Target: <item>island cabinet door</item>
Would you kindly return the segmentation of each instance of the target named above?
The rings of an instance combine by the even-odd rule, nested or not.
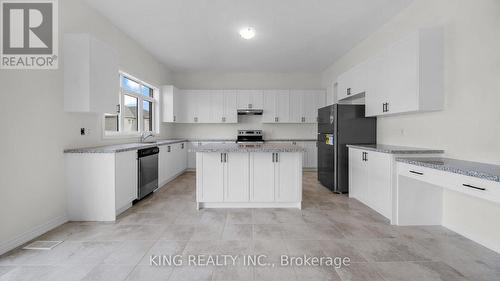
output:
[[[275,180],[276,202],[296,202],[301,201],[301,193],[302,171],[302,153],[294,153],[288,152],[286,153],[278,153],[275,157],[275,169],[276,173]]]
[[[366,202],[367,193],[368,189],[367,170],[365,167],[366,166],[364,161],[365,157],[365,151],[357,149],[349,148],[348,156],[349,176],[349,197],[354,198],[362,202]]]
[[[227,153],[224,157],[224,182],[224,202],[249,202],[249,153]]]
[[[223,157],[222,153],[196,153],[197,183],[197,202],[222,202],[223,200],[224,168]]]
[[[273,153],[250,153],[250,202],[275,202],[275,193],[274,189],[275,185],[275,165],[273,155]]]

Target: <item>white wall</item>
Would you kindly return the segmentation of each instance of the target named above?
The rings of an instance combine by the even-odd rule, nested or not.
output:
[[[174,85],[181,89],[293,89],[317,89],[321,88],[321,75],[312,73],[215,73],[178,73],[174,74]],[[287,138],[299,138],[316,139],[316,125],[310,124],[261,124],[261,116],[239,116],[239,124],[175,124],[173,131],[174,136],[192,139],[206,138],[220,139],[224,138],[235,139],[236,135],[238,129],[263,129],[266,139]]]
[[[333,98],[332,84],[338,75],[353,66],[378,52],[385,46],[420,27],[442,24],[445,29],[445,110],[433,113],[420,113],[398,116],[378,118],[378,143],[438,148],[446,149],[446,156],[467,160],[500,164],[500,80],[500,0],[419,0],[413,2],[409,7],[357,46],[323,73],[322,84],[329,89],[330,98]],[[445,192],[444,225],[487,245],[500,245],[500,227],[493,222],[500,214],[500,206],[477,199],[461,196],[451,192]]]
[[[445,149],[448,156],[463,159],[500,164],[500,111],[497,107],[500,103],[500,86],[498,82],[500,75],[500,37],[497,33],[500,29],[500,0],[481,0],[477,1],[463,0],[420,0],[414,2],[400,14],[357,46],[323,73],[322,83],[324,87],[329,87],[329,95],[332,96],[332,84],[337,75],[380,51],[384,47],[404,35],[422,27],[442,24],[445,29],[445,110],[438,112],[385,117],[378,120],[378,142],[382,143],[439,148]]]
[[[0,250],[15,238],[47,223],[55,223],[64,218],[66,206],[65,191],[63,180],[64,170],[63,149],[69,147],[95,145],[107,143],[101,139],[101,115],[63,113],[63,64],[60,60],[58,70],[0,70],[0,126],[2,130],[0,141]],[[140,46],[79,0],[59,1],[60,39],[65,32],[89,32],[101,40],[113,46],[119,54],[120,65],[123,70],[155,85],[171,84],[171,74]],[[91,134],[87,136],[80,136],[80,127],[90,128]],[[162,126],[164,136],[168,135],[169,126]],[[62,40],[60,40],[60,50],[62,50]]]

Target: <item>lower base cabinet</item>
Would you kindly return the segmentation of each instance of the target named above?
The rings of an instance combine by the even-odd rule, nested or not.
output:
[[[299,208],[302,198],[302,153],[289,152],[283,153],[260,152],[244,153],[233,152],[235,153],[197,152],[197,203],[204,203],[299,203]]]
[[[357,199],[367,205],[387,218],[391,219],[392,213],[392,184],[391,180],[392,170],[392,155],[370,151],[366,151],[349,148],[349,197]]]
[[[65,183],[67,190],[67,199],[68,219],[71,221],[114,221],[119,213],[123,212],[132,205],[132,201],[137,198],[137,150],[117,153],[69,153],[65,154]]]
[[[160,146],[158,169],[159,169],[158,179],[160,187],[172,180],[176,176],[187,168],[188,155],[187,154],[187,146],[185,142],[177,143],[165,145]]]

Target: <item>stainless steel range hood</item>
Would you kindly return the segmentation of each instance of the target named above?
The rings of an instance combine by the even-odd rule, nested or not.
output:
[[[263,114],[263,110],[261,109],[238,109],[237,112],[238,115],[261,115]]]

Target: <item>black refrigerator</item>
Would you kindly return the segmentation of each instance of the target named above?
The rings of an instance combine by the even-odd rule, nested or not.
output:
[[[372,144],[376,143],[376,117],[365,117],[365,105],[335,104],[318,109],[318,135],[317,139],[318,155],[318,179],[320,183],[335,193],[348,193],[348,151],[347,144]]]

